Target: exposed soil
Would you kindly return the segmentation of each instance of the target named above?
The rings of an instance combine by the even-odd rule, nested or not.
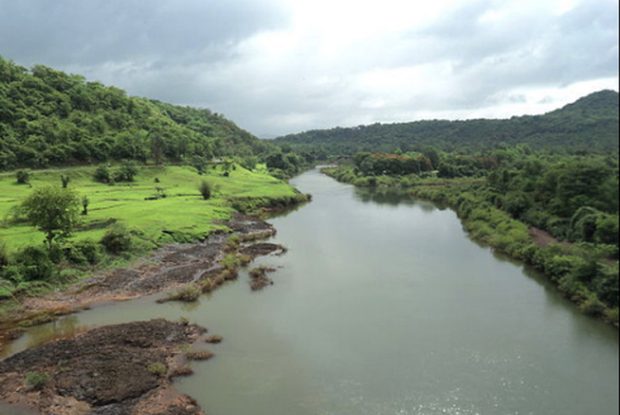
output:
[[[261,290],[267,286],[273,285],[273,281],[267,276],[267,274],[275,271],[276,269],[262,266],[257,268],[252,269],[249,274],[250,276],[250,286],[253,291]]]
[[[185,371],[186,359],[180,349],[190,344],[204,343],[205,329],[199,326],[157,319],[146,322],[135,322],[98,328],[84,332],[70,339],[57,340],[19,353],[0,362],[0,400],[34,409],[42,414],[67,415],[89,414],[124,415],[205,415],[193,399],[176,391],[171,384],[172,375]],[[34,373],[41,375],[48,379],[37,388],[26,379]],[[212,355],[209,351],[195,351],[198,356]]]
[[[547,232],[541,229],[534,227],[530,227],[528,230],[529,235],[530,235],[535,243],[539,246],[543,247],[553,243],[558,243],[557,239]]]
[[[85,309],[95,305],[109,302],[126,300],[178,288],[188,284],[200,282],[206,292],[216,288],[225,281],[236,278],[236,272],[225,268],[221,263],[225,255],[230,254],[230,246],[225,243],[234,234],[241,243],[237,248],[238,252],[252,259],[261,255],[285,252],[285,248],[279,245],[255,241],[273,236],[276,232],[273,226],[258,218],[237,214],[231,220],[224,223],[233,233],[220,232],[212,234],[203,241],[189,244],[171,244],[155,250],[147,257],[128,267],[100,273],[64,291],[40,297],[24,298],[22,310],[10,319],[0,323],[0,347],[21,334],[19,326],[40,324],[54,319],[59,316]]]

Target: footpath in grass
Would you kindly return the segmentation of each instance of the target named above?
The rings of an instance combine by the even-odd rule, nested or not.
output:
[[[252,172],[237,165],[226,177],[220,166],[213,166],[201,175],[194,168],[187,166],[141,166],[133,182],[110,185],[96,182],[92,177],[97,166],[31,171],[28,184],[17,184],[15,172],[0,173],[0,242],[5,244],[9,252],[14,252],[27,246],[41,244],[45,236],[29,224],[11,222],[12,211],[37,187],[48,185],[61,186],[61,175],[69,176],[70,180],[69,187],[81,196],[89,198],[88,215],[84,216],[81,225],[72,235],[73,240],[93,239],[99,241],[107,229],[115,223],[119,223],[142,234],[142,239],[156,245],[177,240],[190,240],[203,237],[218,227],[217,221],[229,218],[233,212],[234,201],[259,199],[265,202],[294,198],[299,194],[284,181],[271,177],[263,167]],[[203,179],[212,185],[213,195],[209,200],[203,200],[198,188]],[[155,199],[158,194],[166,196]]]

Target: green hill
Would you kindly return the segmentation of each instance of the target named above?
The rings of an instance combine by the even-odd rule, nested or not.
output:
[[[269,146],[222,116],[208,110],[177,106],[143,98],[129,97],[123,90],[96,82],[88,82],[80,75],[70,75],[38,64],[29,70],[0,57],[0,171],[20,167],[40,168],[49,166],[86,163],[126,159],[142,161],[152,158],[175,161],[198,156],[207,158],[223,156],[248,156],[265,152]]]
[[[527,144],[533,148],[557,150],[571,152],[606,152],[618,150],[619,99],[617,91],[603,90],[584,97],[562,108],[543,115],[514,117],[500,120],[478,119],[458,121],[434,120],[387,124],[375,124],[350,128],[336,128],[324,130],[315,130],[289,135],[275,139],[276,144],[289,144],[294,150],[316,152],[334,155],[350,155],[362,151],[378,151],[391,152],[397,149],[407,151],[426,146],[433,146],[447,151],[473,152],[505,145]]]

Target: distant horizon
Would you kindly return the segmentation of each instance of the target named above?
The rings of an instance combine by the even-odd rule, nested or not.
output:
[[[369,124],[364,124],[345,126],[341,125],[323,128],[317,128],[291,133],[284,134],[280,136],[268,138],[266,137],[257,137],[266,140],[271,140],[292,135],[300,134],[312,131],[329,130],[341,128],[344,129],[349,129],[359,127],[366,127],[374,125],[384,125],[403,124],[430,121],[448,121],[446,122],[461,121],[488,120],[509,120],[516,117],[537,116],[544,115],[559,110],[580,100],[581,99],[591,95],[607,91],[614,92],[620,94],[619,90],[610,88],[606,88],[588,93],[572,101],[550,110],[541,113],[529,114],[517,114],[506,117],[496,117],[460,118],[456,119],[438,118],[428,118],[406,121],[390,121],[380,122],[380,121]]]

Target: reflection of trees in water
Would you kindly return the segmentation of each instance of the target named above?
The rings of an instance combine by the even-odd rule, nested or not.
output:
[[[359,200],[366,203],[371,202],[384,205],[398,206],[396,205],[416,206],[425,212],[433,212],[436,208],[444,209],[433,203],[418,199],[410,195],[408,189],[388,188],[355,188],[355,197]]]
[[[28,332],[27,348],[36,346],[54,339],[69,338],[86,329],[86,327],[80,325],[77,316],[70,316],[39,326],[31,328]]]

